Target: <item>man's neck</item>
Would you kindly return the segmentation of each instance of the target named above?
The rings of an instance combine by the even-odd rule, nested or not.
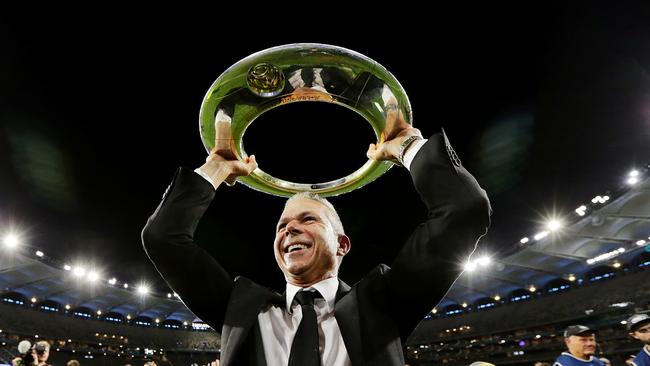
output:
[[[329,273],[321,277],[311,280],[306,280],[299,278],[297,278],[285,277],[286,282],[290,284],[298,287],[307,288],[312,286],[315,284],[320,282],[331,278],[336,277],[336,273]]]
[[[581,354],[570,352],[573,356],[579,359],[587,361],[591,359],[591,355]]]

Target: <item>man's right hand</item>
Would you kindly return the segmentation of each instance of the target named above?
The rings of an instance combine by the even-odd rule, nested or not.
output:
[[[234,185],[238,177],[243,176],[247,176],[253,172],[257,167],[257,163],[254,154],[243,159],[239,159],[234,148],[231,132],[231,126],[230,121],[216,121],[215,123],[215,145],[206,160],[206,163],[199,168],[202,172],[209,176],[212,184],[216,187],[225,181],[230,186]]]

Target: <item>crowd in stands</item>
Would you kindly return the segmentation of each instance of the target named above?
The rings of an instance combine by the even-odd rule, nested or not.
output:
[[[493,364],[524,365],[532,366],[536,362],[553,363],[557,356],[566,349],[563,333],[570,324],[587,324],[598,332],[598,354],[609,359],[614,366],[623,366],[630,355],[641,349],[641,343],[631,338],[625,324],[628,317],[634,313],[650,311],[650,271],[643,270],[614,278],[597,284],[580,286],[552,295],[540,295],[524,302],[508,303],[486,310],[470,311],[460,315],[436,318],[422,322],[408,342],[406,353],[410,365],[422,366],[444,364],[449,366],[470,364],[476,360],[488,360]]]

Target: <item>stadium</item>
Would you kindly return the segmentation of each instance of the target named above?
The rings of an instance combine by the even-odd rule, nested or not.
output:
[[[599,331],[599,354],[618,364],[639,347],[627,334],[624,320],[634,313],[650,311],[650,231],[646,222],[650,214],[650,181],[647,170],[629,172],[627,187],[594,198],[577,208],[568,222],[549,222],[547,229],[521,239],[515,252],[504,257],[475,256],[468,260],[463,273],[436,308],[426,317],[408,341],[405,353],[411,365],[466,365],[476,360],[486,360],[499,365],[529,365],[535,362],[551,362],[564,348],[562,332],[570,324],[585,324]],[[17,346],[20,340],[46,340],[52,344],[51,363],[62,364],[75,357],[88,365],[110,365],[118,363],[142,363],[152,359],[169,361],[173,364],[205,364],[219,357],[220,335],[193,315],[174,293],[151,293],[146,286],[119,282],[116,278],[100,278],[97,273],[51,259],[38,249],[21,247],[16,237],[6,236],[3,242],[0,264],[1,305],[0,362],[8,364],[18,355]]]
[[[396,4],[381,9],[381,18],[348,9],[309,11],[282,4],[281,21],[257,24],[264,11],[252,13],[252,6],[235,15],[194,9],[187,15],[177,8],[142,13],[112,9],[82,15],[31,10],[0,15],[0,215],[0,366],[16,364],[44,341],[50,346],[46,365],[94,365],[183,366],[214,365],[222,356],[222,329],[214,329],[170,286],[143,245],[143,229],[165,195],[178,167],[195,169],[207,160],[199,107],[211,83],[238,61],[270,47],[303,42],[330,44],[358,52],[382,64],[408,93],[413,125],[428,139],[444,130],[449,140],[444,146],[454,166],[466,168],[488,194],[492,211],[490,228],[472,250],[451,250],[456,258],[444,260],[457,280],[440,281],[439,300],[407,339],[391,338],[404,344],[399,364],[411,366],[488,364],[519,366],[551,366],[566,348],[565,329],[580,323],[595,331],[596,357],[609,359],[609,366],[627,366],[644,344],[630,336],[628,318],[634,314],[650,314],[650,47],[649,6],[558,2],[535,7],[488,3],[473,6],[451,3],[421,10]],[[267,111],[246,129],[246,151],[254,153],[264,171],[292,182],[330,182],[346,176],[367,162],[366,147],[380,138],[362,115],[333,103],[293,103]],[[382,262],[390,266],[417,225],[428,219],[426,206],[407,168],[391,165],[381,177],[358,189],[330,198],[353,245],[337,276],[351,286],[363,279]],[[287,284],[269,250],[286,200],[239,184],[220,187],[196,230],[196,244],[233,276],[242,276],[281,294]],[[346,73],[307,73],[299,67],[286,78],[293,88],[345,86]],[[186,282],[199,290],[212,279],[199,277]],[[371,78],[350,84],[361,94]],[[388,115],[387,105],[372,107]]]

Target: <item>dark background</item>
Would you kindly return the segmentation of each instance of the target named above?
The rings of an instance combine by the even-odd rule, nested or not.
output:
[[[435,6],[429,10],[375,4],[379,9],[288,10],[274,3],[266,12],[255,9],[224,11],[196,8],[186,12],[171,8],[151,10],[27,9],[0,14],[0,231],[18,230],[25,244],[62,263],[83,263],[121,281],[155,283],[159,291],[166,290],[141,248],[140,230],[157,205],[178,166],[199,167],[206,155],[199,136],[198,113],[205,91],[228,66],[256,51],[285,43],[312,42],[335,44],[363,53],[388,68],[407,90],[414,112],[414,125],[430,136],[443,126],[462,161],[489,193],[494,211],[491,232],[480,242],[480,250],[502,256],[516,249],[519,238],[536,233],[550,215],[572,217],[574,209],[594,196],[623,186],[628,171],[650,163],[650,11],[639,3],[612,4],[539,2],[520,6]],[[247,153],[255,153],[262,168],[273,175],[304,182],[320,182],[346,175],[364,162],[367,145],[375,138],[366,122],[352,112],[333,105],[301,103],[270,111],[253,124],[244,139]],[[330,199],[337,206],[354,247],[342,268],[341,277],[352,284],[378,262],[388,262],[425,213],[405,169],[393,169],[378,180],[357,191]],[[284,282],[271,254],[275,225],[284,201],[238,185],[233,188],[221,187],[197,234],[197,240],[216,255],[229,270],[278,288]],[[458,253],[459,267],[468,254]]]

